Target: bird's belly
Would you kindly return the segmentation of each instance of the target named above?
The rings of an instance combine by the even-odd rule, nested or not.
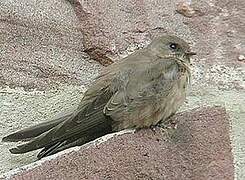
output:
[[[150,117],[144,119],[143,121],[144,121],[143,125],[144,127],[148,127],[152,125],[156,125],[159,121],[163,121],[163,122],[178,110],[180,106],[184,103],[186,97],[185,86],[186,85],[180,85],[178,82],[176,85],[168,95],[160,98],[158,107]],[[141,123],[140,123],[141,125],[143,124]]]

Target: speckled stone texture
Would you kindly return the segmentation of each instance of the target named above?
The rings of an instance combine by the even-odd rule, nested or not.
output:
[[[79,31],[77,17],[73,12],[73,9],[69,3],[65,1],[59,0],[48,1],[44,0],[39,1],[33,0],[28,1],[14,0],[2,0],[0,3],[0,64],[0,87],[8,86],[12,88],[18,87],[22,87],[26,90],[34,89],[41,90],[45,90],[59,87],[64,84],[69,85],[85,85],[91,83],[91,77],[95,76],[100,68],[94,61],[91,62],[86,54],[82,52],[83,47],[82,42],[83,34]]]
[[[87,1],[73,0],[69,0],[73,6],[77,16],[80,21],[80,29],[83,35],[84,50],[90,54],[93,58],[102,64],[106,65],[112,63],[107,59],[112,55],[114,60],[116,54],[117,55],[126,51],[142,48],[144,45],[155,37],[166,33],[179,35],[190,40],[192,37],[191,33],[185,24],[179,22],[183,18],[175,13],[175,6],[180,0],[176,0],[174,4],[170,1],[148,0],[130,0],[120,1],[108,0],[104,1],[96,0]]]
[[[97,180],[108,179],[118,180],[127,179],[142,179],[193,180],[233,180],[234,176],[233,157],[231,151],[231,147],[229,135],[229,118],[224,109],[220,107],[209,107],[205,108],[201,108],[175,115],[172,119],[177,123],[177,129],[170,136],[166,137],[158,128],[154,131],[150,129],[140,130],[135,133],[121,135],[114,138],[99,145],[95,145],[62,155],[52,160],[47,160],[40,165],[36,167],[28,169],[11,176],[11,180],[44,179],[56,180],[67,179],[93,179]]]

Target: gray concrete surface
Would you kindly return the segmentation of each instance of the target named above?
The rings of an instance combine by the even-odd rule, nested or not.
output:
[[[81,29],[81,22],[71,4],[64,0],[47,1],[43,0],[32,0],[28,1],[14,0],[1,0],[0,5],[0,95],[0,137],[24,127],[49,119],[60,113],[76,107],[82,94],[86,87],[99,72],[101,65],[90,59],[82,52],[84,42],[83,33],[90,28]],[[153,24],[146,24],[148,30],[141,33],[130,30],[130,34],[126,37],[133,36],[133,38],[123,42],[123,46],[114,46],[112,39],[119,36],[121,32],[107,33],[110,21],[91,28],[99,28],[102,35],[95,37],[86,45],[93,46],[100,45],[106,51],[111,51],[110,56],[118,60],[118,55],[125,55],[144,45],[154,36],[165,32],[177,34],[192,43],[192,47],[197,51],[198,56],[193,59],[192,77],[192,85],[188,99],[182,110],[205,105],[223,105],[231,116],[231,131],[236,179],[241,180],[245,179],[245,106],[245,65],[243,61],[238,61],[237,57],[245,52],[244,12],[245,6],[242,0],[236,1],[232,4],[228,1],[192,1],[194,6],[204,12],[203,17],[187,18],[175,13],[175,6],[179,1],[164,0],[161,6],[151,6],[148,1],[144,1],[148,8],[144,11],[149,17],[156,19]],[[0,174],[12,169],[33,162],[35,152],[19,156],[12,155],[7,151],[12,144],[0,143],[1,150],[0,159]],[[100,9],[93,9],[91,5],[92,1],[82,1],[86,11],[90,13],[92,19],[99,20],[107,12]],[[103,6],[97,8],[109,7],[110,1],[103,1]],[[157,32],[151,28],[155,26],[165,28]],[[105,45],[102,40],[98,40],[104,34],[107,38]],[[117,11],[113,11],[114,15],[104,17],[116,18]],[[130,16],[118,16],[124,20],[130,19]],[[118,3],[112,3],[110,8],[116,7]],[[158,12],[152,15],[146,12]],[[117,42],[121,42],[121,38],[116,38]],[[110,22],[118,23],[118,19]],[[89,36],[84,39],[89,42]],[[142,16],[139,20],[147,19]],[[100,10],[104,13],[99,14]]]

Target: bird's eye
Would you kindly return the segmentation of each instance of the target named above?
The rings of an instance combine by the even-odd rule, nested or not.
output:
[[[170,48],[175,50],[176,48],[177,50],[177,44],[173,43],[172,42],[169,46]]]

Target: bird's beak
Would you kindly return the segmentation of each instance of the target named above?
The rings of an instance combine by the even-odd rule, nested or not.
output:
[[[187,54],[185,55],[192,56],[197,54],[194,52],[188,51],[184,53]]]

